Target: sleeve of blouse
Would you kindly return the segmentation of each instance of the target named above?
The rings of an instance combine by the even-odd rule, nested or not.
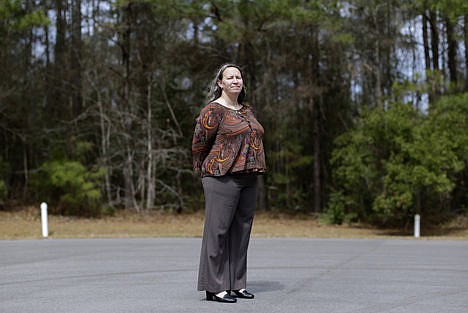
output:
[[[195,130],[193,135],[192,144],[193,168],[194,172],[200,174],[202,165],[206,157],[209,153],[214,142],[220,122],[222,118],[222,113],[213,106],[209,105],[201,110],[200,114],[196,120]]]

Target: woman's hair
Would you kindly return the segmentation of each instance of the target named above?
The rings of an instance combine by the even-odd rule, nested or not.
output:
[[[211,82],[207,98],[208,98],[208,102],[211,102],[215,100],[221,96],[222,92],[221,86],[220,88],[217,81],[222,80],[224,71],[229,67],[233,67],[239,70],[240,73],[243,80],[244,80],[244,76],[242,70],[238,65],[231,63],[226,63],[221,66],[218,70],[216,75],[212,82]],[[246,95],[246,91],[244,83],[243,83],[241,92],[238,96],[237,100],[239,104],[243,104]]]

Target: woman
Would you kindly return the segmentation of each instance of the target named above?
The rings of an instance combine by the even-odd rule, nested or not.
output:
[[[229,303],[237,302],[236,298],[254,299],[254,295],[246,290],[247,252],[256,203],[257,175],[266,171],[265,158],[262,140],[264,129],[254,116],[253,111],[243,102],[246,94],[241,68],[234,64],[225,64],[219,69],[211,87],[208,104],[201,110],[197,120],[192,143],[193,163],[194,171],[201,175],[205,198],[205,223],[201,251],[198,281],[198,291],[206,291],[207,300]]]

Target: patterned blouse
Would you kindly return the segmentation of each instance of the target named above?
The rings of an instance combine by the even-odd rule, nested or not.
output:
[[[264,172],[266,169],[264,149],[262,140],[264,132],[264,129],[256,119],[251,109],[245,106],[239,110],[233,110],[223,106],[214,101],[203,108],[198,116],[192,142],[193,166],[195,172],[202,176],[222,176],[228,173]]]

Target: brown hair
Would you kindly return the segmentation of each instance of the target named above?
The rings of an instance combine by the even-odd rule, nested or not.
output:
[[[212,102],[213,101],[220,97],[222,93],[222,89],[219,86],[217,82],[223,78],[223,74],[226,69],[230,67],[233,67],[239,70],[240,73],[243,80],[244,80],[244,77],[242,69],[237,65],[232,63],[226,63],[221,66],[218,70],[216,75],[212,82],[211,81],[210,88],[208,94],[208,102]],[[242,88],[242,89],[239,95],[238,96],[237,100],[239,104],[243,104],[244,98],[245,100],[246,92],[245,86],[243,83]]]

